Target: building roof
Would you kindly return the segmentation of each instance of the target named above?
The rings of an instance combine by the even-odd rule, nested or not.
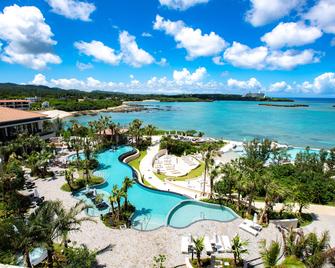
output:
[[[15,99],[7,99],[5,100],[0,100],[0,103],[7,103],[16,102],[31,103],[31,100],[27,100]]]
[[[4,107],[0,107],[0,123],[11,122],[13,121],[28,120],[43,118],[47,118],[47,116],[42,114],[37,113],[28,111],[26,111],[15,109]]]

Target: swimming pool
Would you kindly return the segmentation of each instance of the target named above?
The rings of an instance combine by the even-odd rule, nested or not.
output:
[[[213,204],[206,203],[193,200],[188,200],[180,202],[176,207],[171,210],[167,217],[167,225],[176,228],[184,228],[190,225],[190,222],[196,222],[202,220],[212,220],[226,222],[234,220],[238,217],[231,209],[224,206]]]
[[[139,230],[153,230],[166,225],[166,220],[170,211],[183,201],[191,199],[175,193],[156,190],[148,188],[138,183],[136,183],[129,189],[128,196],[129,201],[137,208],[132,218],[132,228]],[[110,204],[108,198],[115,184],[121,187],[125,177],[133,177],[133,169],[128,165],[119,161],[119,157],[134,150],[129,146],[123,146],[114,150],[112,149],[101,152],[96,155],[100,165],[94,174],[105,178],[106,182],[101,185],[96,186],[97,192],[104,195],[104,199],[107,204]],[[196,221],[192,214],[198,212],[199,216],[203,209],[202,207],[192,207],[192,213],[187,214],[184,220],[188,225]],[[211,213],[210,209],[205,211],[208,213],[208,217],[217,217],[217,220],[223,220],[226,216],[228,221],[232,216],[228,213],[219,214],[217,210],[212,212]],[[109,208],[99,210],[94,207],[87,210],[87,214],[91,216],[98,216],[109,212]],[[76,198],[83,200],[89,205],[93,205],[92,201],[84,195],[84,191],[80,191],[75,194]],[[73,156],[69,158],[73,160]],[[233,212],[231,212],[235,216]]]

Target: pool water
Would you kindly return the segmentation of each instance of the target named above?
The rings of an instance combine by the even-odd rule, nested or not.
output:
[[[167,219],[167,225],[177,228],[184,228],[190,225],[190,221],[194,222],[202,220],[231,221],[237,217],[233,211],[226,207],[214,204],[212,204],[196,201],[191,200],[187,200],[180,203],[174,208],[170,212]]]
[[[166,220],[168,215],[172,208],[176,207],[179,203],[189,199],[186,197],[175,193],[155,190],[145,187],[136,182],[128,191],[128,200],[135,206],[136,210],[132,218],[132,227],[138,230],[153,230],[166,225]],[[105,183],[96,187],[98,194],[103,193],[106,204],[110,204],[108,198],[115,184],[121,187],[125,177],[133,178],[133,171],[130,166],[119,161],[120,156],[133,150],[131,146],[124,146],[116,149],[107,150],[97,154],[97,159],[100,164],[94,175],[104,177],[106,181]],[[213,208],[213,211],[209,208],[205,210],[206,218],[211,218],[224,221],[228,221],[237,216],[232,212],[220,211]],[[90,199],[85,196],[84,191],[80,191],[75,194],[76,198],[83,200],[93,207],[87,210],[87,214],[91,216],[98,216],[109,212],[109,208],[100,210],[95,207]],[[194,214],[204,211],[202,207],[191,207],[192,213],[182,216],[188,225],[195,221]],[[76,156],[71,156],[70,160],[74,158]]]
[[[31,264],[35,266],[42,262],[47,256],[47,250],[43,248],[37,247],[39,248],[35,248],[29,252],[29,256]],[[17,260],[17,264],[21,267],[25,266],[24,265],[24,257],[21,255],[20,255]]]

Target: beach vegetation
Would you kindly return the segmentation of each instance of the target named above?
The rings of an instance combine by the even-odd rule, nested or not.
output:
[[[277,263],[278,264],[280,256],[281,246],[279,242],[275,241],[271,241],[270,245],[267,246],[266,240],[262,240],[258,243],[260,243],[260,255],[263,261],[263,264],[265,268],[269,268],[276,267]]]

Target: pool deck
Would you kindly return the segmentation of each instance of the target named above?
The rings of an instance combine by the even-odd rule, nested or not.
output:
[[[152,263],[153,257],[164,253],[167,257],[167,267],[171,267],[184,263],[185,255],[180,253],[180,241],[182,236],[190,234],[197,236],[206,235],[213,236],[215,233],[228,235],[231,239],[238,232],[243,239],[247,239],[250,243],[248,247],[249,251],[249,260],[259,257],[258,252],[258,241],[262,239],[281,239],[281,235],[273,225],[263,230],[257,238],[254,237],[243,231],[239,230],[238,226],[242,219],[237,219],[231,222],[225,223],[210,221],[204,221],[198,222],[184,229],[176,229],[169,227],[165,227],[152,231],[142,232],[131,229],[123,230],[118,230],[107,228],[98,218],[96,222],[84,222],[81,227],[81,232],[71,233],[70,239],[78,245],[83,244],[87,245],[91,249],[104,251],[97,256],[98,263],[103,267],[118,267],[135,268],[152,267]],[[70,193],[61,191],[60,187],[66,180],[61,176],[55,179],[35,180],[36,186],[41,196],[44,196],[46,200],[62,200],[65,207],[69,208],[74,205],[77,201]]]

